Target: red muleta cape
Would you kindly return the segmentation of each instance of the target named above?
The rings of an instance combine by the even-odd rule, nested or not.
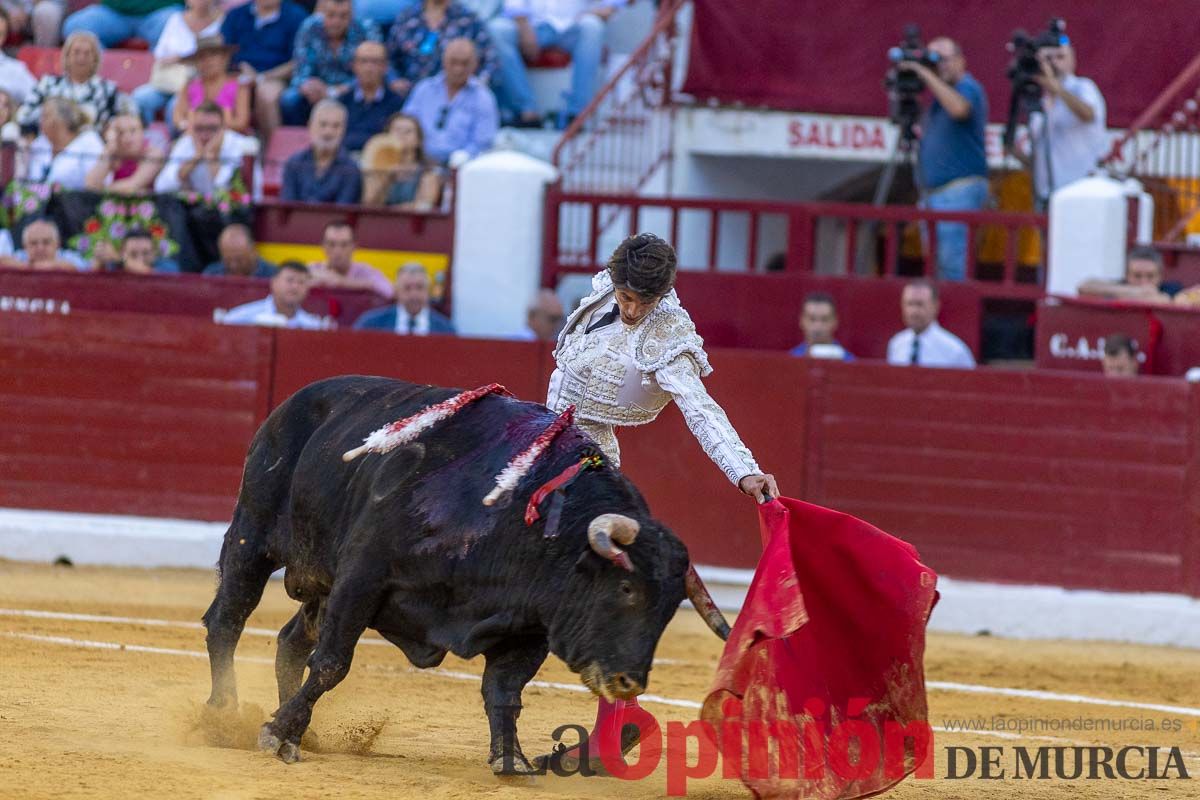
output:
[[[926,623],[937,598],[935,573],[920,562],[915,548],[852,516],[787,498],[760,505],[760,526],[764,549],[742,610],[734,625],[700,716],[717,732],[726,776],[739,776],[757,797],[847,800],[886,791],[919,766],[925,774],[932,766],[932,738],[928,731],[923,661]],[[789,732],[799,731],[799,766],[784,770],[776,746],[764,747],[761,732],[782,722]],[[730,745],[736,754],[741,736],[741,756],[730,765]],[[909,757],[904,758],[906,733]]]

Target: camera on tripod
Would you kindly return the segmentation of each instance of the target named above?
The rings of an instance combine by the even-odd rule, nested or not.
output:
[[[1016,129],[1021,117],[1041,110],[1042,87],[1036,79],[1043,74],[1042,62],[1038,54],[1042,49],[1059,47],[1067,44],[1066,23],[1060,18],[1051,18],[1046,30],[1032,37],[1024,29],[1015,30],[1007,47],[1013,56],[1006,73],[1011,85],[1010,111],[1003,140],[1006,147],[1011,148],[1015,138]]]
[[[900,128],[901,141],[907,146],[916,140],[915,126],[922,112],[917,98],[926,87],[915,70],[899,66],[904,62],[916,62],[936,70],[939,59],[939,53],[926,49],[921,40],[919,27],[913,23],[905,26],[900,46],[890,48],[886,54],[892,64],[885,77],[884,84],[889,100],[889,119]]]

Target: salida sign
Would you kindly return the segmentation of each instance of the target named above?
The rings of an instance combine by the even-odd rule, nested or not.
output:
[[[795,118],[788,123],[788,146],[792,148],[807,148],[842,151],[887,152],[887,125],[883,122],[864,122],[823,118]]]

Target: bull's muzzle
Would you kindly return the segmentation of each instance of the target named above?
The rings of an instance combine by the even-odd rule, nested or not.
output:
[[[641,526],[635,519],[619,514],[605,514],[597,517],[589,524],[588,533],[589,544],[596,553],[631,572],[635,569],[628,554],[617,545],[630,546],[636,539]]]

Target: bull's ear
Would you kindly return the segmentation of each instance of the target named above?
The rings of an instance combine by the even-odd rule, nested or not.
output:
[[[602,569],[605,564],[604,558],[602,558],[589,548],[589,549],[582,552],[575,565],[575,570],[586,575],[593,577]]]

